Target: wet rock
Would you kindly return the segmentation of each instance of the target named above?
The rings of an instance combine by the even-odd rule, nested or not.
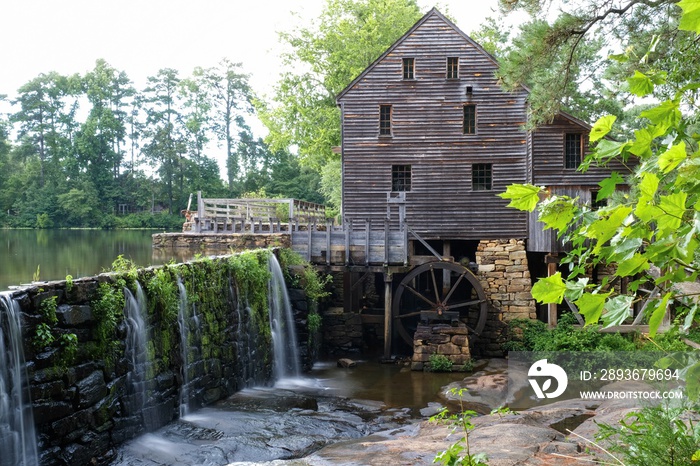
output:
[[[426,417],[430,417],[435,415],[442,411],[445,407],[441,404],[436,402],[430,402],[427,407],[421,409],[420,412],[421,416]]]
[[[108,391],[104,379],[103,372],[98,370],[93,372],[87,377],[79,381],[77,384],[79,398],[78,403],[78,408],[81,409],[95,404],[106,395]]]
[[[342,358],[337,361],[337,365],[338,367],[349,368],[356,367],[357,363],[355,361],[348,358]]]
[[[93,318],[91,306],[86,305],[59,305],[56,311],[56,314],[59,324],[71,327],[91,322]]]

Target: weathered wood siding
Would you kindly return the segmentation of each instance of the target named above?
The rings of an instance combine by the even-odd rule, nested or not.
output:
[[[588,138],[589,128],[568,119],[563,116],[558,116],[551,124],[542,126],[533,132],[533,163],[534,185],[559,186],[568,185],[579,186],[583,185],[590,186],[595,186],[603,179],[609,176],[612,171],[616,171],[622,174],[628,173],[627,167],[618,162],[612,162],[605,167],[592,167],[584,173],[573,169],[565,169],[565,153],[564,142],[566,133],[576,133],[581,134],[584,141],[585,154],[589,153]]]
[[[555,253],[567,251],[571,249],[568,244],[565,244],[562,239],[557,239],[557,235],[555,231],[550,229],[544,230],[544,224],[538,221],[538,211],[534,210],[530,215],[527,250],[531,252],[548,252]],[[549,188],[552,195],[567,196],[574,198],[578,198],[581,204],[590,204],[595,200],[591,193],[596,187],[586,186],[554,186]]]
[[[502,91],[494,76],[497,66],[491,57],[456,29],[434,10],[377,62],[338,99],[342,110],[343,140],[343,214],[346,219],[380,221],[386,216],[387,192],[391,191],[391,165],[408,164],[412,165],[411,190],[406,196],[406,218],[409,225],[425,238],[440,239],[523,238],[527,235],[527,215],[504,206],[508,203],[495,196],[509,184],[526,182],[528,169],[528,134],[520,128],[526,121],[526,90],[509,93]],[[488,191],[472,191],[472,169],[474,163],[492,163],[492,189]],[[463,135],[463,104],[475,104],[477,109],[476,135]],[[382,103],[392,105],[392,136],[379,136],[379,107]],[[404,57],[415,57],[415,80],[402,80],[402,61]],[[459,57],[459,79],[446,79],[446,57]],[[466,86],[473,86],[471,99],[466,94]]]

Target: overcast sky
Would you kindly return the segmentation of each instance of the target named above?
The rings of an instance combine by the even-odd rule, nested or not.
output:
[[[320,13],[324,0],[100,0],[3,0],[0,14],[0,94],[7,94],[12,98],[19,87],[43,72],[56,71],[63,74],[84,73],[93,68],[96,59],[103,58],[116,69],[125,71],[140,89],[148,76],[155,75],[159,69],[169,67],[178,69],[183,77],[189,75],[195,66],[210,67],[226,57],[232,61],[242,63],[244,71],[251,74],[251,84],[257,92],[268,93],[276,78],[279,50],[277,32],[292,29],[299,20],[306,23]],[[495,15],[497,0],[442,0],[438,8],[454,17],[458,26],[468,33],[476,29],[484,18]],[[432,1],[418,0],[424,12],[436,5]],[[300,13],[300,17],[292,16],[291,11]]]

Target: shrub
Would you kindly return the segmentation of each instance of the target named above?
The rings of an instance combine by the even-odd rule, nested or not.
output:
[[[453,364],[451,360],[447,356],[439,354],[432,354],[429,358],[429,366],[431,372],[451,372]]]

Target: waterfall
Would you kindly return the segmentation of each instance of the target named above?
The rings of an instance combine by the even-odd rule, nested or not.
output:
[[[124,313],[126,320],[127,333],[126,340],[126,353],[130,363],[130,371],[127,377],[129,394],[129,412],[136,415],[141,414],[146,402],[146,375],[148,360],[147,348],[148,340],[146,320],[147,311],[145,295],[141,286],[137,280],[136,285],[136,297],[128,288],[124,287],[125,299]],[[151,430],[155,426],[150,426],[148,421],[144,416],[144,422],[147,430]]]
[[[295,323],[291,305],[282,270],[278,261],[274,254],[270,254],[269,264],[271,277],[268,287],[269,299],[269,314],[273,346],[273,358],[274,362],[273,375],[275,380],[292,377],[298,377],[300,373],[300,367],[298,345],[296,336]]]
[[[38,455],[30,397],[28,391],[20,319],[20,309],[18,303],[12,299],[9,293],[0,293],[0,466],[34,465],[38,464]]]
[[[182,373],[182,384],[180,392],[179,409],[180,418],[186,416],[189,412],[190,393],[189,392],[189,339],[188,306],[187,291],[179,275],[177,279],[177,284],[179,291],[179,301],[178,324],[180,332],[181,341]]]

